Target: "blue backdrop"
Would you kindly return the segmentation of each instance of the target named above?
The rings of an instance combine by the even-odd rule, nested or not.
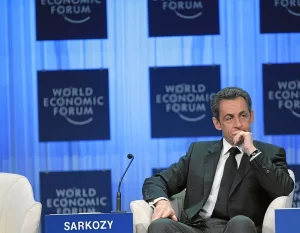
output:
[[[264,136],[263,123],[262,63],[279,63],[300,62],[300,34],[259,34],[259,0],[220,0],[220,36],[199,36],[148,38],[147,13],[147,0],[107,0],[108,40],[86,40],[37,42],[35,27],[35,1],[21,0],[1,0],[0,5],[0,104],[1,108],[0,121],[0,171],[18,173],[28,177],[33,186],[36,199],[39,200],[39,171],[61,171],[103,169],[112,169],[112,194],[115,194],[120,177],[129,162],[126,156],[130,152],[136,157],[122,185],[123,208],[129,210],[129,201],[142,198],[141,189],[144,178],[151,175],[153,167],[166,167],[185,153],[190,143],[197,140],[209,140],[218,138],[187,138],[151,139],[148,66],[210,65],[221,64],[221,87],[235,85],[246,89],[252,96],[256,119],[253,128],[254,138],[286,147],[288,163],[299,163],[300,136]],[[38,143],[37,75],[36,70],[79,69],[109,68],[111,141],[98,141],[43,143]],[[284,124],[284,119],[278,119],[278,123]]]

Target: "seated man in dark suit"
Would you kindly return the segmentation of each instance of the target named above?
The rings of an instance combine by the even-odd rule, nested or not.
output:
[[[179,162],[175,163],[163,172],[146,179],[143,186],[143,197],[154,209],[152,220],[147,233],[224,233],[251,233],[260,232],[265,212],[271,201],[280,196],[286,196],[292,192],[294,184],[288,173],[285,150],[277,146],[253,140],[251,132],[251,125],[254,119],[254,113],[252,109],[250,95],[240,88],[231,87],[220,90],[214,97],[211,103],[211,107],[213,114],[213,124],[217,130],[222,130],[223,138],[219,141],[206,141],[192,143],[186,155],[180,158]],[[186,192],[181,216],[176,216],[167,198],[184,190],[185,188]]]

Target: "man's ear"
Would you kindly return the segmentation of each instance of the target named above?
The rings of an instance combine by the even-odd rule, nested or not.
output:
[[[213,119],[212,117],[213,123],[214,125],[217,130],[222,130],[220,123],[214,116]]]

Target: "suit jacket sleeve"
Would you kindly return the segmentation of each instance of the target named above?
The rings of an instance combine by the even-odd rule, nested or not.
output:
[[[168,198],[182,191],[186,186],[189,167],[190,158],[193,150],[194,145],[193,142],[190,146],[188,151],[186,155],[180,158],[178,162],[173,164],[166,170],[159,174],[157,174],[149,178],[145,179],[142,190],[143,194],[144,201],[150,201],[160,197]]]
[[[274,149],[270,150],[260,150],[263,152],[250,162],[252,168],[260,184],[268,193],[271,198],[274,199],[280,196],[285,196],[289,195],[292,191],[294,187],[294,183],[292,179],[289,175],[287,168],[286,155],[284,148],[275,147]]]

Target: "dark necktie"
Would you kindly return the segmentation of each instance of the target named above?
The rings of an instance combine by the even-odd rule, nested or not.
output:
[[[227,206],[228,206],[229,197],[229,193],[237,170],[237,163],[235,157],[238,153],[240,153],[239,149],[235,147],[233,147],[229,150],[230,154],[226,161],[222,178],[215,207],[213,212],[212,217],[219,218],[227,220],[229,219]]]

